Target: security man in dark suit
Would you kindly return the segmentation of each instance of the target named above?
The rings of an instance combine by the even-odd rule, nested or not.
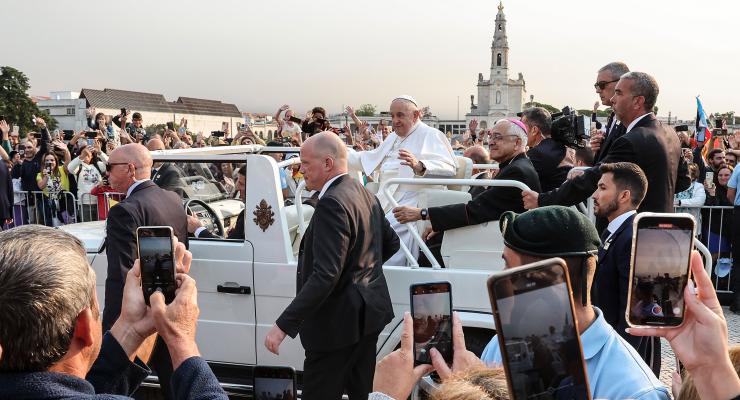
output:
[[[294,338],[299,332],[305,351],[302,400],[339,400],[346,389],[349,399],[367,399],[373,384],[378,334],[393,319],[393,308],[381,265],[399,249],[399,239],[387,220],[377,198],[365,189],[361,183],[347,175],[347,151],[343,142],[333,132],[322,132],[307,139],[301,148],[301,171],[304,175],[307,189],[319,192],[314,214],[301,242],[297,270],[297,293],[295,298],[279,317],[265,339],[265,347],[276,355],[286,335]]]
[[[171,162],[164,162],[153,165],[151,176],[151,180],[158,186],[163,189],[176,192],[182,199],[183,195],[183,191],[182,189],[183,183],[180,179],[186,176],[185,172],[178,166]],[[161,150],[165,150],[166,148],[164,144],[160,139],[155,138],[148,141],[146,145],[147,149],[151,151]]]
[[[10,163],[9,157],[6,162],[6,155],[4,149],[0,148],[0,154],[4,155],[0,159],[0,231],[3,230],[3,225],[12,223],[13,217],[14,195],[10,168],[8,166]],[[0,121],[0,124],[5,123],[5,121]]]
[[[608,226],[601,236],[601,244],[598,255],[598,264],[592,289],[593,303],[601,309],[606,322],[610,324],[620,336],[633,346],[658,377],[661,363],[659,338],[653,337],[643,337],[633,336],[625,332],[627,325],[625,316],[629,286],[630,261],[632,244],[633,222],[636,211],[643,199],[649,185],[644,173],[636,164],[625,162],[600,165],[601,176],[597,189],[593,195],[595,215],[608,219]]]
[[[614,95],[616,84],[622,75],[630,71],[627,65],[621,62],[612,62],[599,69],[597,77],[597,81],[594,85],[597,94],[599,94],[602,104],[608,107],[612,107],[611,99]],[[590,145],[594,153],[594,162],[597,163],[607,154],[609,149],[616,139],[620,137],[626,132],[625,125],[621,124],[613,111],[607,121],[604,134],[597,134],[592,131]]]
[[[568,173],[573,166],[575,159],[569,160],[567,147],[551,137],[552,118],[548,111],[540,107],[533,107],[522,112],[522,121],[527,127],[528,140],[527,144],[529,148],[527,155],[538,174],[541,190],[546,191],[556,189],[566,180]]]
[[[399,222],[405,223],[429,219],[433,232],[441,232],[445,230],[468,226],[496,220],[506,211],[523,212],[524,208],[520,190],[516,188],[492,186],[468,202],[424,209],[402,206],[394,208],[394,215]],[[540,192],[540,184],[537,172],[524,152],[527,139],[526,126],[521,121],[514,119],[505,119],[497,122],[493,127],[490,142],[490,157],[499,162],[499,170],[494,180],[515,180],[525,184],[534,191]],[[441,264],[441,257],[435,244],[441,243],[442,235],[431,235],[426,231],[428,245]]]
[[[652,112],[659,92],[657,83],[650,75],[640,72],[629,72],[621,77],[615,89],[615,94],[611,99],[617,118],[627,126],[625,134],[614,142],[601,162],[606,163],[624,161],[636,163],[645,173],[650,183],[646,196],[638,211],[672,212],[674,193],[685,190],[691,183],[686,162],[682,155],[678,136],[665,131]],[[524,204],[527,210],[547,205],[574,205],[588,198],[596,189],[601,174],[598,165],[585,171],[582,175],[567,181],[556,190],[539,194],[533,191],[523,192]]]
[[[153,161],[147,148],[138,144],[128,144],[118,148],[111,153],[108,163],[109,181],[112,188],[117,192],[126,194],[126,198],[109,210],[106,229],[106,248],[108,267],[105,288],[105,307],[103,313],[103,330],[109,329],[120,314],[123,289],[126,275],[138,256],[137,251],[136,229],[141,226],[171,226],[179,241],[187,246],[188,242],[187,229],[187,218],[179,196],[173,192],[162,189],[150,180],[151,169]],[[170,378],[172,368],[166,346],[158,339],[151,360],[152,365],[156,370],[166,397],[171,398]]]

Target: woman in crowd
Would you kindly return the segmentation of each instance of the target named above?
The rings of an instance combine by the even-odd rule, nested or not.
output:
[[[36,180],[39,189],[43,191],[44,196],[42,205],[44,218],[44,224],[48,226],[54,226],[63,223],[69,223],[73,214],[74,206],[74,202],[71,196],[62,193],[70,191],[70,181],[67,172],[64,167],[59,165],[59,161],[57,157],[54,153],[47,153],[42,157],[43,162],[42,169],[37,175]],[[54,222],[54,218],[58,218],[58,222]]]
[[[676,208],[676,212],[683,212],[688,213],[694,216],[698,227],[701,227],[701,207],[705,205],[706,199],[706,192],[704,187],[698,180],[700,175],[699,172],[699,168],[696,164],[690,163],[688,167],[689,174],[691,178],[692,184],[685,191],[675,194],[674,199],[674,205]],[[697,236],[699,233],[697,229]]]
[[[717,259],[731,257],[732,223],[732,211],[733,203],[728,200],[727,195],[727,184],[732,173],[732,168],[723,163],[717,170],[712,183],[705,182],[704,186],[706,191],[706,195],[705,206],[716,207],[731,207],[729,208],[708,208],[702,209],[702,240],[706,244],[708,249],[712,254],[714,263]]]
[[[75,177],[77,187],[76,191],[78,202],[81,206],[81,215],[80,222],[93,221],[98,220],[97,197],[91,194],[92,189],[101,183],[104,172],[106,169],[107,155],[101,152],[96,143],[96,147],[86,147],[81,150],[80,155],[70,162],[66,170]]]

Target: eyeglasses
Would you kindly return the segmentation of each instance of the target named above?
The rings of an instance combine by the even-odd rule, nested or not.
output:
[[[600,90],[606,89],[605,88],[606,86],[611,83],[617,82],[620,80],[618,79],[614,79],[616,80],[608,81],[599,81],[594,84],[594,87]]]
[[[493,134],[495,135],[491,135],[490,138],[489,143],[501,141],[504,137],[510,137],[515,136],[513,137],[517,137],[520,135],[511,134],[503,135],[497,134]]]

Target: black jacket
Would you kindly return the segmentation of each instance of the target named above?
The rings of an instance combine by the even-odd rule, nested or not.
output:
[[[12,172],[13,178],[20,178],[23,191],[39,191],[36,180],[36,176],[42,170],[42,158],[48,151],[48,144],[50,140],[48,129],[44,128],[41,131],[42,136],[39,141],[39,145],[33,158],[30,160],[23,159],[22,163],[14,166]]]
[[[153,171],[151,180],[161,188],[167,190],[177,192],[182,198],[183,190],[182,190],[184,183],[179,179],[185,177],[184,171],[179,167],[173,163],[165,162],[158,168],[153,168]]]
[[[5,219],[9,219],[13,218],[13,214],[14,196],[11,173],[7,168],[6,163],[0,160],[0,228],[1,230]]]
[[[629,279],[634,215],[626,219],[623,223],[613,234],[607,245],[603,243],[599,248],[597,267],[592,288],[593,304],[600,308],[605,319],[620,335],[636,349],[639,347],[640,337],[629,335],[624,331],[627,327],[625,313],[627,306],[627,297],[629,286]]]
[[[647,193],[638,211],[665,212],[672,212],[674,193],[687,189],[691,183],[686,163],[682,155],[678,135],[667,133],[652,113],[640,119],[631,131],[618,138],[601,161],[601,163],[609,163],[625,161],[637,164],[644,172],[648,181]],[[556,190],[539,194],[539,206],[556,205],[572,206],[587,199],[596,190],[601,174],[598,164],[576,178],[567,181]]]
[[[527,154],[538,175],[540,184],[542,191],[549,191],[557,188],[565,181],[572,166],[559,166],[565,157],[567,151],[566,146],[550,138],[546,138],[537,145],[529,150]]]
[[[135,391],[151,371],[138,358],[132,363],[113,336],[106,332],[98,357],[84,380],[68,374],[49,372],[13,373],[0,373],[0,399],[52,399],[57,400],[70,399],[130,399],[130,395]],[[199,357],[191,357],[181,364],[172,376],[172,382],[176,390],[175,399],[227,399],[216,378],[204,360]]]
[[[135,187],[131,194],[109,210],[106,229],[106,242],[108,266],[105,289],[105,306],[103,314],[103,330],[109,329],[118,317],[120,313],[122,296],[125,277],[137,257],[136,229],[141,226],[171,226],[179,241],[187,246],[188,242],[187,218],[180,199],[175,193],[161,189],[151,181],[147,180]]]
[[[335,180],[317,203],[309,226],[301,242],[297,270],[297,295],[276,321],[277,326],[292,338],[300,333],[302,344],[307,351],[330,351],[357,343],[365,336],[378,334],[393,317],[393,310],[382,266],[399,248],[399,238],[390,226],[376,197],[368,191],[356,180],[345,174]]]
[[[432,207],[428,209],[429,218],[431,222],[433,230],[437,232],[460,227],[478,224],[499,219],[500,215],[507,211],[512,211],[520,213],[525,211],[523,204],[521,192],[518,188],[493,186],[488,188],[482,193],[468,202],[437,207]],[[499,172],[493,180],[516,180],[524,183],[532,190],[540,192],[540,185],[538,175],[531,162],[523,152],[508,161],[501,163]]]
[[[599,150],[594,155],[594,163],[597,164],[601,162],[604,157],[608,154],[609,150],[614,142],[620,137],[626,133],[626,126],[625,126],[619,122],[613,127],[607,126],[607,130],[605,136],[605,138]],[[616,115],[612,112],[610,119],[614,119]]]

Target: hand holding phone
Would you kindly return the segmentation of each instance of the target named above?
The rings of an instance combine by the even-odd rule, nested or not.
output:
[[[416,364],[431,364],[430,350],[435,347],[449,365],[453,359],[452,334],[452,307],[451,284],[447,282],[434,282],[432,283],[414,284],[410,286],[411,302],[411,309],[414,331],[414,359]]]
[[[146,226],[137,228],[137,244],[138,256],[141,267],[141,284],[146,304],[149,305],[149,297],[157,291],[161,291],[165,298],[165,303],[169,304],[175,299],[176,281],[176,269],[174,257],[174,236],[172,228],[167,226]]]
[[[626,318],[629,327],[671,327],[680,326],[684,320],[685,304],[683,294],[690,277],[689,261],[693,245],[695,226],[694,218],[689,214],[681,213],[640,213],[634,218],[633,238]]]
[[[288,367],[256,366],[254,370],[254,398],[261,400],[297,400],[296,379],[296,374],[294,368]]]

